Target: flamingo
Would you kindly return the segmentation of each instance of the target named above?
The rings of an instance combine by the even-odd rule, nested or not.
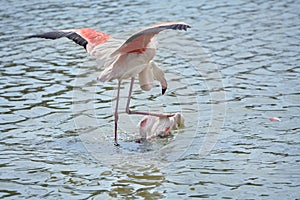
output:
[[[191,28],[191,26],[183,22],[164,22],[150,26],[134,34],[125,41],[116,39],[105,33],[88,28],[65,30],[60,30],[27,36],[26,38],[32,38],[57,39],[65,37],[84,47],[89,54],[96,57],[96,59],[102,62],[101,67],[103,70],[97,79],[102,82],[118,79],[116,103],[114,115],[114,144],[118,146],[117,136],[118,122],[118,111],[121,81],[125,79],[131,78],[126,107],[126,113],[161,117],[172,117],[174,114],[143,112],[130,110],[130,102],[133,86],[136,76],[138,76],[141,89],[145,91],[148,91],[152,89],[153,80],[155,79],[160,82],[162,89],[162,94],[164,94],[167,88],[167,82],[164,73],[153,60],[156,52],[156,44],[153,39],[155,35],[167,29],[180,30],[187,30],[187,28]]]
[[[139,122],[138,126],[141,138],[141,141],[145,139],[148,140],[154,138],[158,136],[161,137],[165,137],[169,135],[171,130],[176,130],[180,127],[184,127],[184,121],[183,116],[179,113],[177,113],[173,115],[175,116],[169,117],[159,117],[148,115],[144,116],[142,120]]]

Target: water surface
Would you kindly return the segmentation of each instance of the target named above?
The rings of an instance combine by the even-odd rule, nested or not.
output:
[[[299,199],[300,178],[299,163],[300,159],[299,120],[300,107],[299,80],[300,5],[298,1],[154,1],[125,1],[81,2],[69,0],[65,1],[18,1],[12,0],[1,4],[0,50],[0,101],[1,107],[0,162],[0,197],[6,199],[160,199],[191,199],[196,198],[219,199]],[[142,144],[131,141],[138,136],[137,124],[142,116],[128,116],[124,111],[129,81],[123,81],[120,113],[120,148],[113,147],[113,114],[116,82],[100,83],[95,80],[100,71],[93,57],[87,55],[84,49],[67,40],[50,41],[39,39],[23,40],[24,36],[36,33],[60,29],[91,27],[116,37],[125,39],[139,29],[161,21],[185,21],[193,26],[188,32],[165,32],[158,36],[159,47],[155,61],[165,70],[169,85],[167,93],[161,97],[158,83],[150,92],[143,92],[135,85],[131,108],[138,110],[181,112],[185,117],[185,128],[175,132],[172,137]],[[279,117],[281,122],[269,122],[270,117]]]

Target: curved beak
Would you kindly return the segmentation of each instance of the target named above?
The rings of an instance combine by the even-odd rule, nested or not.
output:
[[[154,78],[160,82],[162,89],[162,94],[164,94],[166,92],[167,88],[167,81],[166,81],[164,72],[154,63],[156,62],[151,61],[150,65],[151,64],[152,65]]]

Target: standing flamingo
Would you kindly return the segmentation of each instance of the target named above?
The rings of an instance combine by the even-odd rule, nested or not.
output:
[[[96,57],[96,59],[102,61],[104,70],[97,79],[104,82],[116,79],[118,80],[116,103],[114,115],[115,120],[114,135],[114,139],[115,145],[118,145],[117,138],[118,114],[118,110],[120,90],[121,80],[131,78],[128,97],[126,107],[126,113],[131,114],[149,115],[159,117],[170,117],[175,114],[154,113],[134,111],[130,110],[130,101],[135,78],[138,74],[141,89],[147,91],[151,89],[154,78],[159,81],[162,87],[162,94],[164,94],[167,88],[167,84],[164,73],[156,64],[153,60],[156,51],[155,42],[152,40],[155,35],[162,31],[167,29],[180,30],[186,30],[191,26],[183,22],[166,22],[153,25],[134,34],[125,41],[114,39],[110,36],[102,32],[87,28],[68,30],[61,30],[28,36],[27,38],[34,38],[57,39],[65,37],[84,47],[88,53]]]

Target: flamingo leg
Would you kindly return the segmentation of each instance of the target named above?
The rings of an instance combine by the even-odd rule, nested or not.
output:
[[[130,110],[130,103],[132,92],[133,87],[135,78],[133,77],[132,76],[131,81],[129,91],[127,102],[126,109],[126,113],[129,114],[147,115],[149,115],[159,117],[170,117],[174,116],[174,114],[170,114],[156,113],[146,112],[134,111]]]
[[[114,135],[114,142],[115,146],[119,146],[118,142],[117,141],[117,135],[118,121],[119,117],[118,114],[119,100],[120,96],[120,92],[121,80],[118,80],[118,86],[117,91],[116,104],[114,116],[115,120]]]

